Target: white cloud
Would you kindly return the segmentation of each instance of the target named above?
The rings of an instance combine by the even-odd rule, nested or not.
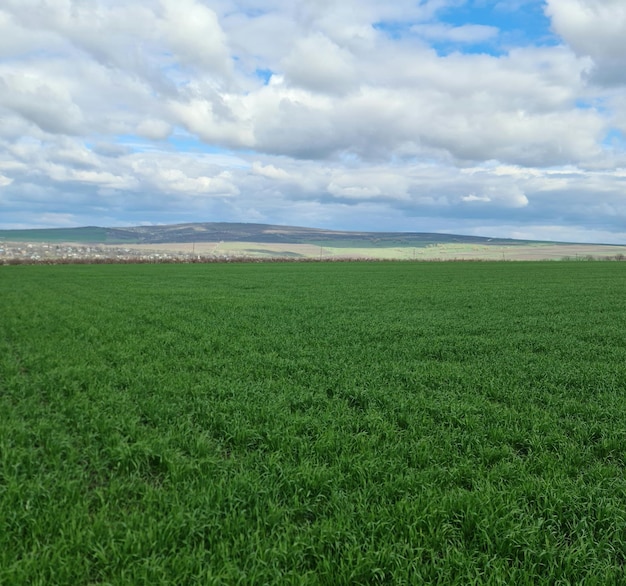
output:
[[[546,12],[551,19],[554,30],[580,55],[589,55],[595,63],[594,78],[598,81],[609,84],[626,82],[626,72],[623,65],[626,48],[626,4],[621,0],[546,0]]]
[[[355,87],[357,81],[353,55],[347,50],[343,49],[321,34],[318,34],[296,42],[293,50],[283,62],[284,71],[287,82],[314,92],[343,93]]]
[[[626,131],[626,101],[622,57],[626,50],[626,9],[621,1],[546,0],[546,13],[563,42],[562,46],[502,46],[508,31],[472,23],[450,25],[444,19],[446,10],[462,4],[457,0],[329,1],[247,0],[5,0],[0,9],[0,178],[3,225],[20,225],[55,212],[80,223],[217,219],[269,221],[343,228],[428,229],[452,227],[557,226],[620,233],[626,216],[623,192],[626,145],[617,130]],[[498,50],[492,54],[464,54],[464,46],[480,43]],[[443,57],[435,49],[438,43],[450,43],[457,51]],[[527,0],[512,0],[497,6],[521,9]]]
[[[172,132],[172,126],[164,120],[154,119],[144,119],[137,126],[136,133],[144,138],[156,140],[162,140],[168,137]]]
[[[485,195],[477,195],[473,193],[470,194],[462,197],[462,201],[467,202],[490,202],[491,198]]]
[[[500,185],[498,187],[492,186],[486,188],[482,193],[478,194],[472,193],[461,198],[462,202],[473,203],[493,204],[507,208],[522,208],[529,205],[529,200],[519,186],[513,185],[506,186]]]
[[[339,198],[367,200],[368,199],[389,199],[400,201],[409,199],[408,190],[410,183],[410,179],[400,174],[391,172],[384,168],[371,167],[370,169],[364,169],[356,171],[333,170],[331,179],[326,188],[329,193]]]
[[[411,31],[428,40],[467,44],[479,43],[494,39],[499,33],[499,29],[493,26],[469,24],[469,25],[455,26],[437,23],[422,24],[411,26]]]
[[[227,44],[227,40],[221,28],[215,11],[197,0],[160,0],[164,11],[163,17],[160,21],[163,37],[174,51],[176,58],[184,63],[196,66],[209,72],[215,72],[222,75],[230,75],[230,56]]]
[[[278,179],[280,180],[289,178],[289,174],[284,169],[278,168],[273,165],[264,165],[258,161],[255,161],[252,165],[252,169],[253,173],[257,174],[270,179]]]
[[[198,136],[207,143],[215,143],[236,148],[249,147],[254,146],[249,120],[242,108],[241,98],[236,98],[233,102],[228,95],[221,96],[213,93],[209,98],[199,97],[182,101],[173,100],[168,103],[168,109],[175,124],[182,126],[193,134]],[[231,109],[231,103],[235,107],[240,109],[239,116]]]
[[[54,133],[58,132],[70,134],[77,134],[81,129],[83,122],[83,115],[80,109],[74,102],[68,88],[54,80],[35,73],[3,72],[0,68],[0,106],[17,113],[26,120],[34,124],[44,131]]]

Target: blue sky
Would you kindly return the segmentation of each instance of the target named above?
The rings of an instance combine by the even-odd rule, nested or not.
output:
[[[114,226],[199,221],[260,222],[353,230],[433,231],[540,239],[626,243],[626,73],[622,65],[626,47],[626,4],[621,0],[364,0],[333,3],[316,0],[5,0],[0,7],[0,228],[100,225]]]
[[[456,26],[462,26],[466,24],[476,24],[492,26],[498,28],[502,33],[516,38],[518,42],[525,42],[530,44],[543,43],[553,44],[559,40],[551,29],[551,22],[545,12],[545,3],[541,0],[517,0],[509,1],[475,0],[471,2],[459,3],[441,11],[441,20]]]
[[[470,2],[451,3],[438,12],[436,23],[458,29],[474,26],[493,28],[494,37],[480,41],[460,43],[450,39],[431,39],[431,46],[443,55],[456,51],[467,53],[486,53],[492,55],[504,55],[509,48],[522,45],[554,45],[559,43],[560,39],[551,29],[551,23],[545,12],[545,3],[541,0],[523,0],[503,1],[475,0]],[[394,20],[395,21],[376,23],[379,30],[385,30],[391,35],[397,37],[403,34],[410,34],[412,25],[419,24],[410,21]]]

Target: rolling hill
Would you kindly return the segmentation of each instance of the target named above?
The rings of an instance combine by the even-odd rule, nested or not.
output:
[[[143,258],[152,261],[202,259],[303,259],[336,260],[345,259],[408,260],[533,260],[556,259],[626,258],[626,246],[535,241],[435,233],[342,231],[266,224],[216,222],[108,228],[96,227],[19,230],[0,230],[0,261],[15,258],[30,262],[42,262],[58,258],[87,260],[96,258],[131,259]]]
[[[529,245],[531,241],[433,233],[337,231],[300,227],[247,223],[209,222],[129,227],[122,228],[91,227],[18,230],[0,230],[0,240],[30,242],[65,242],[111,244],[146,244],[212,242],[247,242],[293,244],[306,244],[352,248],[357,247],[372,248],[405,246],[420,247],[431,245],[450,243],[492,245]]]

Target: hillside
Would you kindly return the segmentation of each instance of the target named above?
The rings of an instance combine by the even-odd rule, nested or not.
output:
[[[353,259],[400,260],[538,260],[557,259],[626,258],[626,246],[546,242],[432,233],[336,231],[301,227],[239,223],[188,223],[182,224],[117,228],[95,227],[0,231],[0,264],[19,262],[102,261],[108,259],[114,262],[182,262],[227,259],[309,259],[330,260]]]
[[[248,223],[215,223],[211,222],[117,228],[93,227],[21,230],[0,230],[0,241],[97,243],[102,244],[146,244],[212,242],[247,242],[293,244],[308,244],[352,248],[370,248],[407,246],[418,247],[449,243],[492,245],[528,245],[530,241],[432,233],[335,231],[311,228]]]

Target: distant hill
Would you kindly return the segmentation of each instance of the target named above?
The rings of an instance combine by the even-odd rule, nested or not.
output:
[[[18,230],[0,230],[0,241],[27,242],[69,242],[89,244],[144,244],[210,242],[243,242],[322,245],[339,248],[368,247],[378,248],[393,247],[420,247],[450,243],[502,246],[527,245],[535,241],[431,233],[338,231],[300,227],[247,223],[210,222],[116,228],[94,227]]]

